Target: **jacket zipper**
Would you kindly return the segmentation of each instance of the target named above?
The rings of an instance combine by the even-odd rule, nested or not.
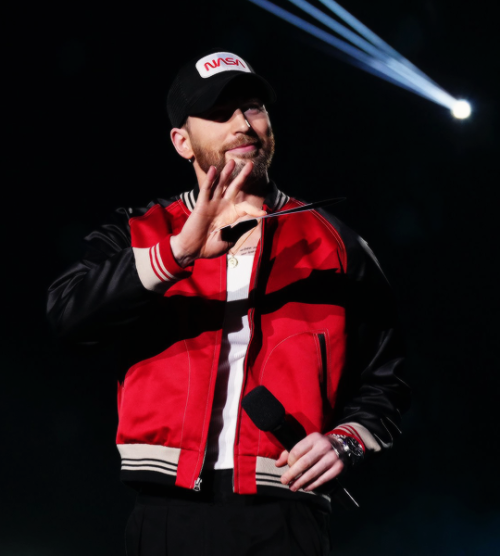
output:
[[[205,443],[204,454],[201,468],[200,469],[199,475],[195,482],[193,489],[194,491],[199,492],[201,489],[201,485],[202,481],[201,476],[206,458],[208,447],[208,434]],[[227,274],[226,276],[226,297],[227,295]],[[226,274],[227,272],[227,266],[226,268]],[[216,379],[217,381],[217,377],[216,375]]]
[[[201,491],[201,484],[202,482],[201,475],[204,465],[207,453],[208,443],[208,437],[205,443],[205,445],[204,454],[201,468],[200,469],[200,473],[198,477],[195,482],[195,484],[193,490],[197,492]]]
[[[236,429],[237,439],[235,436],[235,444],[233,448],[233,460],[236,467],[236,445],[239,444],[239,432],[241,420],[242,402],[247,375],[248,354],[251,346],[254,334],[254,320],[255,308],[252,308],[249,313],[249,320],[250,336],[244,361],[244,374],[238,409],[238,415]],[[253,291],[256,291],[258,280],[257,280],[263,254],[264,242],[265,220],[261,220],[262,225],[261,234],[259,258],[256,267],[254,281],[250,283],[249,290],[249,295],[253,285]],[[235,492],[235,474],[233,468],[233,492]]]

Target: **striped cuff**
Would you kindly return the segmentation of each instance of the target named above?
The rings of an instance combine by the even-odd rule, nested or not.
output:
[[[158,292],[163,293],[175,282],[191,275],[193,268],[192,266],[184,268],[179,266],[172,253],[170,243],[171,233],[153,246],[146,248],[133,248],[136,266],[141,282],[146,289]]]
[[[362,448],[365,454],[367,448],[365,444],[364,440],[360,433],[360,426],[368,432],[365,428],[360,425],[356,423],[347,423],[338,426],[331,431],[326,433],[326,435],[330,435],[334,434],[342,436],[347,436],[352,438],[358,442]]]
[[[378,452],[382,450],[382,448],[388,448],[391,446],[383,443],[379,438],[374,436],[367,428],[360,424],[355,422],[348,422],[337,426],[334,430],[325,434],[337,434],[346,436],[350,436],[358,441],[362,445],[365,452]]]

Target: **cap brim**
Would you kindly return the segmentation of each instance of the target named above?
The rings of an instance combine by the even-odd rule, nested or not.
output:
[[[212,108],[229,85],[236,87],[242,87],[245,94],[247,91],[249,96],[258,96],[266,105],[276,101],[276,93],[269,83],[263,78],[253,73],[245,73],[238,71],[228,71],[207,79],[207,85],[199,88],[195,96],[190,103],[186,110],[188,114],[193,116],[200,115]]]

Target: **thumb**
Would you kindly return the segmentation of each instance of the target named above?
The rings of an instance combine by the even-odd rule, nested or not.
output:
[[[245,215],[256,217],[267,215],[266,211],[257,208],[248,202],[246,201],[234,205],[235,210],[239,218]]]

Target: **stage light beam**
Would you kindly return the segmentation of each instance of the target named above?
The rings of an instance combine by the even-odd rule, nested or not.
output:
[[[267,0],[249,0],[249,1],[315,37],[338,50],[346,55],[346,61],[360,68],[400,87],[404,88],[431,100],[427,92],[416,86],[405,77],[402,72],[394,68],[398,65],[393,63],[391,68],[392,59],[387,62],[369,54],[308,22],[289,12]],[[456,100],[450,97],[439,103],[451,109],[451,105]]]
[[[306,0],[287,0],[304,11],[319,22],[349,41],[351,44],[289,12],[267,0],[249,0],[249,1],[328,44],[346,55],[346,60],[352,64],[387,81],[450,109],[455,118],[464,119],[471,115],[471,107],[467,101],[456,99],[437,84],[424,73],[391,47],[333,0],[320,0],[328,9],[340,18],[359,34],[357,34],[333,19],[311,4]]]

